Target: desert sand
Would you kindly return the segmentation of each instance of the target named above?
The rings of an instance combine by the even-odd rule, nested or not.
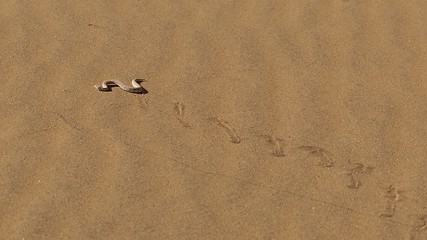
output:
[[[0,4],[0,77],[0,239],[427,239],[427,53],[427,5],[425,0],[358,1],[353,0],[299,1],[174,1],[122,0],[118,1],[46,0],[31,1],[3,0]],[[129,85],[134,78],[143,79],[144,94],[132,94],[115,87],[108,93],[93,88],[106,80],[117,79]]]

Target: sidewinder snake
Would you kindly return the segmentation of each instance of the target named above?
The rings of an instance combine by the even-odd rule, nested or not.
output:
[[[139,83],[145,81],[142,79],[133,79],[131,83],[132,83],[133,87],[131,87],[125,84],[118,80],[108,80],[103,82],[102,85],[95,85],[94,87],[100,91],[111,91],[111,86],[118,86],[123,90],[132,93],[143,93],[146,91]]]

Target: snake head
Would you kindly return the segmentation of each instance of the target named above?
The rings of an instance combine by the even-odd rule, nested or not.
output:
[[[148,82],[144,79],[135,79],[134,78],[135,82],[139,83],[144,82]]]

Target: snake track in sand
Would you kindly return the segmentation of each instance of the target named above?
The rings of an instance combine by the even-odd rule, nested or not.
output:
[[[123,90],[132,93],[144,93],[146,90],[139,84],[145,80],[141,79],[133,79],[132,82],[133,87],[131,87],[125,84],[118,80],[108,80],[103,82],[102,85],[95,85],[94,87],[100,91],[111,91],[111,86],[118,86]]]

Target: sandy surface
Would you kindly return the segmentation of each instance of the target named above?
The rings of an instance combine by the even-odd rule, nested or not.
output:
[[[393,1],[330,0],[326,1],[153,1],[123,0],[119,1],[47,0],[32,1],[2,0],[0,4],[0,73],[2,86],[0,94],[0,239],[427,239],[427,61],[427,4],[425,0]],[[93,86],[109,79],[119,79],[128,84],[134,78],[143,78],[147,94],[130,94],[115,87],[110,93],[97,91]]]

